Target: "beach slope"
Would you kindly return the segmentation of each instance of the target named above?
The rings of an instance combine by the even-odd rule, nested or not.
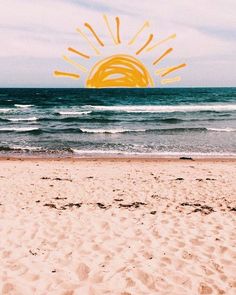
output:
[[[3,294],[57,294],[61,295],[82,294],[123,294],[236,294],[235,242],[236,180],[236,162],[232,160],[151,160],[133,159],[121,160],[117,159],[65,160],[16,159],[0,160],[0,258],[0,287]]]

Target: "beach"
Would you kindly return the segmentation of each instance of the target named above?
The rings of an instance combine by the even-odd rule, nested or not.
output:
[[[3,294],[37,294],[74,295],[115,294],[119,295],[140,294],[236,294],[235,242],[236,181],[236,159],[197,159],[189,160],[148,158],[105,158],[75,159],[1,158],[0,163],[0,231],[1,235],[0,250],[1,263],[0,268],[0,287]]]

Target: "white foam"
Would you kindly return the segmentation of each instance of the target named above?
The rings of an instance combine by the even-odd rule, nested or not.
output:
[[[18,122],[23,121],[36,121],[39,119],[35,117],[30,117],[28,118],[8,118],[7,120],[14,122],[17,122],[20,121]]]
[[[145,113],[147,112],[152,113],[156,113],[177,112],[187,112],[208,111],[235,111],[236,109],[236,104],[229,104],[225,105],[221,104],[223,105],[172,105],[174,106],[167,105],[163,105],[159,106],[155,105],[151,105],[121,106],[89,106],[92,108],[96,110],[103,111],[118,111],[122,112],[141,113]]]
[[[33,105],[28,104],[30,105],[22,104],[14,104],[15,107],[22,108],[29,108],[33,106]]]
[[[113,134],[117,133],[134,132],[143,132],[147,130],[145,129],[95,129],[85,128],[81,128],[79,129],[83,132],[90,133],[108,133]]]
[[[210,131],[223,132],[236,132],[236,129],[234,128],[208,128],[206,129]]]
[[[7,108],[0,108],[0,113],[5,113],[13,111],[13,109]]]
[[[36,130],[39,130],[39,128],[35,127],[18,127],[20,128],[14,127],[10,127],[6,128],[0,128],[0,132],[3,131],[9,131],[24,132]]]
[[[117,150],[112,150],[108,151],[104,150],[86,150],[72,149],[73,152],[79,154],[123,154],[124,152]]]
[[[15,145],[11,146],[10,148],[18,150],[30,150],[34,151],[37,150],[41,150],[42,148],[41,147],[37,147],[23,146],[13,146]]]
[[[61,115],[71,116],[80,115],[85,115],[90,113],[93,111],[59,111],[58,113]]]
[[[207,153],[199,152],[160,152],[156,151],[150,152],[134,152],[130,151],[110,150],[86,150],[72,149],[73,152],[77,154],[84,155],[95,155],[99,154],[108,155],[112,154],[128,156],[148,156],[146,157],[153,156],[162,156],[166,157],[170,156],[170,157],[174,156],[179,157],[183,156],[194,157],[207,157],[205,156],[214,157],[218,157],[224,156],[229,157],[236,156],[236,153],[216,152],[205,152]]]

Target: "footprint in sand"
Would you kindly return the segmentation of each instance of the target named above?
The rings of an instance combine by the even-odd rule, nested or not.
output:
[[[90,269],[86,264],[82,263],[80,263],[77,268],[76,270],[76,274],[77,274],[80,281],[82,281],[87,280],[89,275]]]
[[[204,242],[199,239],[195,239],[197,238],[189,240],[191,241],[193,245],[197,246],[201,246]]]
[[[163,257],[162,259],[161,257],[161,261],[166,264],[172,264],[172,263],[171,259],[167,257]]]
[[[2,291],[1,295],[20,295],[29,294],[33,294],[33,289],[30,290],[24,286],[20,285],[19,286],[14,284],[10,282],[6,282],[2,287]]]
[[[134,281],[133,282],[132,278],[128,277],[126,279],[126,284],[127,282],[126,286],[127,288],[134,287],[136,285]]]
[[[193,257],[194,256],[190,253],[186,251],[183,251],[182,257],[183,259],[187,259],[191,260]]]
[[[198,293],[201,294],[211,294],[213,293],[213,289],[209,286],[203,283],[200,283],[198,290]]]
[[[103,281],[103,277],[100,272],[95,273],[92,277],[91,280],[91,282],[92,282],[96,284],[102,283]]]
[[[137,278],[137,279],[141,281],[143,285],[144,285],[150,289],[155,289],[155,281],[152,275],[149,274],[143,271],[139,270],[136,272]]]

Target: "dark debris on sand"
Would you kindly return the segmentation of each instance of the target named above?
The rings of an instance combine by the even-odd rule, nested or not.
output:
[[[204,180],[209,181],[216,181],[216,179],[212,178],[207,178]],[[195,179],[200,182],[202,182],[204,179],[199,178]]]
[[[47,180],[62,181],[67,181],[72,182],[72,179],[64,178],[55,177],[57,178],[43,177],[41,177],[42,180]]]
[[[47,203],[43,205],[54,209],[61,210],[67,210],[65,209],[75,207],[80,208],[82,205],[82,203],[69,203],[62,206],[58,208],[55,204],[51,203]]]
[[[66,210],[66,208],[70,208],[75,207],[80,208],[82,205],[82,203],[69,203],[67,204],[66,204],[60,207],[60,210]]]
[[[119,204],[119,208],[133,208],[131,207],[136,208],[140,208],[138,207],[148,205],[146,203],[142,202],[134,202],[130,204]]]
[[[38,254],[36,252],[32,252],[32,250],[29,250],[29,252],[31,255],[36,256]]]
[[[176,210],[180,207],[178,206],[190,208],[190,211],[186,214],[198,213],[198,212],[202,214],[203,215],[208,215],[214,212],[216,212],[214,208],[208,205],[203,204],[196,202],[184,202],[177,205]],[[57,205],[53,203],[45,203],[43,206],[58,210],[66,210],[69,208],[79,208],[84,204],[82,203],[74,203],[70,202],[70,203],[63,204],[59,206],[57,203]],[[118,208],[133,209],[137,209],[148,204],[144,202],[136,201],[137,202],[127,203],[126,204],[122,203],[117,204]],[[99,202],[95,203],[89,203],[86,205],[95,205],[100,209],[105,210],[111,208],[112,206],[113,205],[106,204]],[[221,211],[227,211],[234,212],[236,211],[236,207],[234,207],[228,206],[227,209],[221,209]],[[149,211],[149,214],[153,215],[157,214],[158,211],[154,210],[153,211]],[[123,199],[114,199],[114,201],[118,202],[123,201]],[[56,200],[63,200],[68,198],[63,198],[57,197]],[[153,195],[154,198],[158,197],[157,195]],[[41,202],[38,199],[37,203]],[[116,206],[114,202],[113,206]],[[169,206],[170,205],[165,206],[168,208]],[[162,211],[162,213],[166,213],[164,212]]]
[[[214,211],[213,207],[206,205],[202,205],[199,203],[189,203],[187,202],[179,204],[182,206],[188,206],[196,208],[191,212],[189,214],[193,213],[200,212],[203,214],[207,215],[213,212],[215,212],[215,209]]]
[[[96,203],[99,208],[101,209],[105,209],[109,208],[102,203],[98,202]]]
[[[188,160],[195,161],[190,157],[181,157],[178,159],[183,160]]]
[[[52,208],[57,209],[56,205],[51,203],[47,203],[43,205],[46,207],[48,207]]]

